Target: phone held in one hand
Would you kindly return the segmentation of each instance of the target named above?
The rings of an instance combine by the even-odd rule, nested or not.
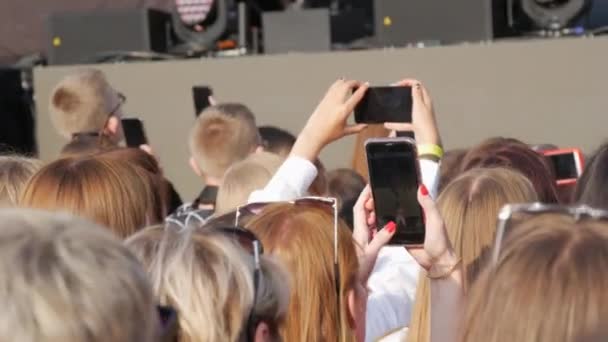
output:
[[[211,87],[207,86],[192,86],[192,94],[194,106],[195,114],[196,117],[205,109],[211,105],[209,101],[209,97],[213,95],[213,91]]]
[[[137,118],[124,118],[121,120],[125,137],[127,147],[133,147],[138,148],[142,145],[149,144],[144,130],[143,122]]]
[[[411,87],[399,86],[388,86],[384,87],[369,87],[363,98],[355,108],[354,113],[356,123],[381,124],[387,122],[412,122],[412,98]]]
[[[374,138],[366,141],[365,146],[369,171],[370,183],[374,200],[377,227],[381,228],[391,221],[397,223],[397,230],[389,244],[394,245],[408,245],[412,246],[423,245],[425,236],[424,214],[417,199],[418,188],[421,182],[416,146],[414,140],[407,138]]]
[[[580,149],[572,148],[566,149],[557,149],[544,151],[543,154],[549,158],[554,169],[558,185],[574,184],[581,175],[583,171],[584,163],[584,158]]]

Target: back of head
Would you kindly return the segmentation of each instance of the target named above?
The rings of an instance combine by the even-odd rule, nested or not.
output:
[[[558,202],[555,175],[552,167],[548,159],[544,156],[534,151],[527,145],[520,141],[509,138],[492,138],[469,150],[462,161],[461,167],[461,171],[465,171],[479,167],[504,167],[511,168],[522,173],[531,181],[535,188],[541,202],[548,203],[554,203]]]
[[[73,139],[63,147],[60,153],[60,158],[90,156],[99,153],[117,148],[119,146],[106,135],[93,135],[79,134],[71,138]]]
[[[282,161],[280,157],[274,154],[268,152],[254,153],[244,160],[236,163],[229,168],[225,174],[222,184],[219,188],[216,203],[215,211],[218,216],[236,209],[240,206],[246,204],[250,194],[254,191],[265,187],[281,165]]]
[[[455,149],[446,151],[444,155],[441,160],[439,171],[439,193],[455,178],[460,174],[461,170],[461,164],[464,156],[466,155],[467,151],[466,149]]]
[[[84,69],[63,78],[52,91],[49,106],[52,121],[55,127],[61,135],[68,139],[77,133],[99,133],[104,127],[111,113],[120,103],[116,93],[109,84],[101,71],[94,69]]]
[[[36,174],[31,179],[24,190],[20,202],[21,206],[41,209],[65,211],[90,219],[109,228],[120,237],[124,238],[147,225],[158,222],[163,219],[162,210],[164,206],[160,197],[154,186],[155,182],[149,172],[128,163],[97,157],[74,158],[60,159],[45,166]]]
[[[513,341],[536,341],[540,342],[559,341],[569,342],[586,341],[604,341],[608,339],[608,329],[605,324],[608,319],[608,291],[608,223],[596,221],[576,221],[571,217],[547,214],[534,216],[514,227],[506,240],[496,265],[491,266],[485,270],[470,292],[460,341],[485,341],[490,342]]]
[[[293,134],[283,129],[273,126],[263,126],[259,127],[259,131],[263,144],[265,151],[267,151],[278,155],[284,158],[288,156],[294,144],[295,144],[296,138]]]
[[[29,180],[42,166],[42,162],[36,159],[18,156],[0,156],[0,206],[5,207],[11,207],[17,205],[21,193],[26,184]]]
[[[354,335],[349,326],[346,298],[348,292],[356,287],[358,267],[358,260],[352,235],[344,223],[340,223],[338,229],[338,259],[340,297],[337,297],[334,273],[334,222],[332,214],[323,209],[305,205],[278,204],[267,207],[246,225],[260,238],[266,252],[277,255],[289,271],[292,288],[287,317],[285,323],[280,329],[284,341],[354,341]],[[340,321],[337,316],[337,302],[340,298]],[[341,331],[336,331],[339,325]]]
[[[253,113],[245,105],[229,103],[209,107],[200,114],[190,134],[189,146],[191,154],[200,170],[206,175],[214,177],[221,178],[229,167],[236,162],[242,160],[255,151],[261,142]]]
[[[120,242],[95,224],[68,216],[28,210],[7,210],[0,212],[0,271],[4,276],[0,278],[0,304],[6,310],[0,322],[0,340],[5,341],[29,341],[66,342],[117,341],[121,342],[154,341],[159,323],[151,288],[139,263]]]
[[[179,312],[179,341],[184,342],[226,341],[231,342],[243,341],[246,334],[249,315],[254,304],[254,289],[253,278],[254,268],[253,257],[223,235],[193,230],[177,232],[173,226],[145,228],[127,240],[127,244],[148,268],[149,276],[152,280],[155,293],[162,304],[171,306]],[[269,258],[261,256],[261,275],[259,279],[254,312],[258,320],[266,322],[269,326],[272,337],[276,340],[277,333],[277,325],[284,317],[289,296],[289,287],[284,285],[284,271]]]
[[[528,179],[519,173],[508,169],[501,168],[485,169],[481,168],[467,171],[448,184],[437,200],[438,206],[444,220],[448,235],[456,253],[462,260],[465,272],[464,285],[465,291],[473,284],[479,273],[487,264],[495,237],[497,217],[500,210],[505,204],[535,202],[537,198],[534,188]],[[417,290],[414,310],[409,337],[411,341],[429,341],[429,316],[430,308],[429,283],[427,277],[421,277]]]
[[[328,196],[338,198],[340,209],[340,216],[352,230],[353,224],[353,208],[359,196],[365,187],[366,185],[365,181],[362,176],[355,172],[354,170],[345,168],[333,170],[327,173],[328,191]]]
[[[608,187],[608,144],[605,144],[599,148],[591,159],[587,164],[583,173],[578,181],[574,195],[574,200],[576,203],[585,204],[597,208],[608,209],[608,193],[606,190]]]

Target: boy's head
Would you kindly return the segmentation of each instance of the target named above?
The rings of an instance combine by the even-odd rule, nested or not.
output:
[[[117,141],[122,139],[122,129],[120,119],[122,115],[121,106],[124,101],[124,97],[111,87],[104,75],[101,71],[94,69],[84,69],[63,78],[53,90],[50,98],[49,109],[52,121],[59,133],[69,140],[75,135],[81,133],[101,133],[113,137]]]
[[[199,116],[191,132],[189,145],[192,158],[191,162],[193,167],[198,174],[203,174],[208,177],[221,178],[229,167],[236,162],[243,160],[261,146],[261,141],[253,113],[245,105],[234,103],[226,103],[207,108]]]

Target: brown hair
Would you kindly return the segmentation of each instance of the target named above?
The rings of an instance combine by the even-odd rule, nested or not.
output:
[[[548,159],[544,156],[534,151],[524,143],[515,139],[498,137],[489,139],[477,146],[473,148],[467,153],[462,161],[461,168],[461,172],[465,171],[478,167],[504,167],[511,168],[520,172],[530,180],[534,186],[541,202],[548,203],[554,203],[558,202],[555,177],[553,169]]]
[[[17,209],[11,209],[0,212],[0,271],[4,276],[0,278],[0,305],[8,311],[0,319],[0,335],[4,341],[32,341],[99,342],[103,341],[130,342],[136,341],[149,342],[155,341],[159,330],[159,320],[151,287],[139,263],[120,241],[94,223],[63,214]]]
[[[42,162],[36,159],[18,156],[0,156],[0,206],[4,206],[11,207],[16,205],[23,189],[29,180],[42,166]]]
[[[261,214],[253,218],[247,225],[261,240],[266,252],[276,255],[284,264],[290,272],[290,282],[293,286],[286,320],[280,329],[284,341],[326,341],[353,342],[354,333],[349,326],[347,304],[347,295],[357,284],[358,261],[352,234],[341,220],[338,229],[339,297],[336,292],[334,273],[334,252],[333,215],[323,209],[305,205],[277,204],[266,207]],[[340,319],[336,316],[339,309]]]
[[[513,227],[501,251],[497,264],[487,268],[478,279],[468,297],[460,341],[482,341],[486,342],[523,341],[553,342],[604,341],[608,339],[608,329],[606,325],[608,318],[608,247],[608,224],[604,222],[584,220],[578,221],[571,217],[551,214],[533,216]]]
[[[439,170],[439,183],[438,187],[439,193],[455,178],[461,173],[461,164],[464,156],[466,155],[467,151],[466,149],[454,149],[446,151],[444,155],[441,159]]]
[[[533,202],[537,200],[537,196],[532,185],[529,180],[519,173],[508,169],[496,168],[492,169],[474,169],[464,173],[451,182],[440,195],[437,202],[440,211],[445,221],[448,235],[457,255],[462,258],[465,272],[463,283],[465,291],[469,288],[485,265],[489,257],[489,253],[494,241],[497,216],[500,210],[505,204],[512,203]],[[430,287],[429,280],[425,277],[420,277],[416,293],[416,298],[408,337],[408,341],[418,341],[423,342],[430,341]]]
[[[222,177],[227,169],[236,162],[244,159],[253,152],[261,145],[261,141],[253,113],[245,106],[241,104],[229,103],[209,107],[200,114],[191,132],[189,145],[191,154],[202,172],[213,177]]]
[[[357,134],[352,160],[352,169],[364,177],[367,183],[369,181],[368,168],[365,150],[365,143],[368,139],[372,138],[387,137],[390,132],[382,125],[369,125],[366,129],[361,132]]]
[[[353,208],[361,193],[366,185],[365,181],[362,176],[361,176],[352,169],[337,169],[327,173],[328,183],[328,192],[329,196],[337,198],[339,202],[340,214],[341,218],[345,220],[349,227],[353,228]]]
[[[64,210],[93,220],[109,228],[120,237],[124,238],[147,225],[162,221],[163,217],[162,212],[163,204],[154,188],[155,183],[149,172],[125,162],[96,157],[61,159],[49,164],[41,169],[29,182],[24,190],[19,205],[26,207],[55,210]]]
[[[69,139],[76,133],[93,132],[97,133],[103,130],[112,111],[120,102],[117,94],[109,84],[105,76],[99,69],[84,69],[64,77],[53,90],[50,98],[49,109],[53,123],[61,135]]]

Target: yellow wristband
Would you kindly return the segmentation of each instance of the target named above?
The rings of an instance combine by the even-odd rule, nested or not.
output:
[[[426,155],[431,155],[436,157],[440,159],[443,157],[444,153],[443,149],[439,146],[434,144],[419,144],[421,145],[417,145],[418,154],[419,156]]]

